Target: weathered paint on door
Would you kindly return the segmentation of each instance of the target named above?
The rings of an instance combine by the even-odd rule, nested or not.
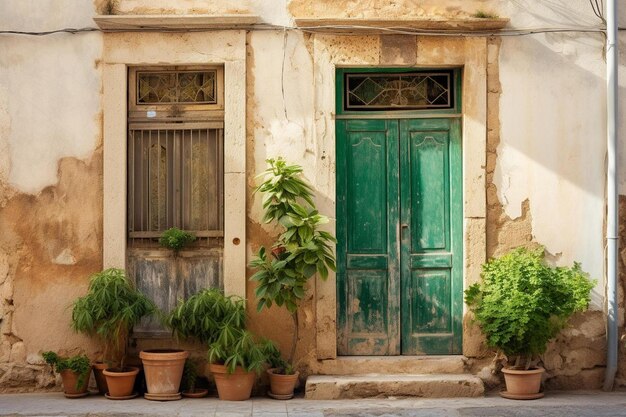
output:
[[[337,120],[337,248],[338,266],[337,281],[338,309],[338,353],[344,355],[455,354],[461,352],[462,282],[461,230],[462,208],[460,125],[459,119],[440,118],[436,119],[368,120]]]

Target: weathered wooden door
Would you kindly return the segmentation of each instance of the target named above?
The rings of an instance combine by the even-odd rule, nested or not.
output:
[[[462,210],[460,124],[457,118],[374,120],[337,120],[337,249],[338,263],[337,284],[338,306],[338,352],[343,355],[384,355],[461,354],[462,282]]]

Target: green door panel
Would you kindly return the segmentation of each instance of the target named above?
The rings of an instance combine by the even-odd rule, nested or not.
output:
[[[425,120],[400,120],[401,235],[400,255],[401,265],[402,354],[410,355],[423,354],[460,354],[462,331],[462,210],[460,121],[452,119],[429,119]]]
[[[460,120],[444,118],[411,120],[340,120],[336,121],[337,153],[337,239],[338,355],[457,354],[461,348],[462,280],[462,251],[461,232],[462,206]]]
[[[397,229],[389,226],[398,223],[398,125],[396,121],[373,120],[337,121],[337,170],[342,173],[337,182],[337,215],[338,259],[337,288],[339,315],[338,350],[341,355],[391,355],[400,353],[399,324],[399,300],[387,295],[399,292],[399,270],[390,266],[398,264]]]

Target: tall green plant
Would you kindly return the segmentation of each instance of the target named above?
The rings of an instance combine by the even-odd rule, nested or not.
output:
[[[95,274],[91,277],[87,295],[79,298],[73,303],[72,318],[72,326],[75,331],[85,333],[100,339],[103,344],[103,361],[109,362],[116,361],[123,369],[126,350],[127,340],[131,330],[142,318],[155,312],[156,308],[154,303],[137,290],[127,277],[124,270],[111,268]]]
[[[590,292],[594,284],[582,270],[577,262],[571,267],[549,267],[544,261],[544,247],[533,250],[518,248],[499,258],[493,259],[483,265],[482,282],[473,285],[467,289],[465,299],[486,337],[488,345],[501,351],[510,359],[516,358],[515,365],[529,367],[532,358],[545,352],[548,342],[552,339],[566,326],[568,318],[576,312],[585,310],[590,302]]]
[[[302,179],[302,168],[297,165],[288,164],[283,158],[267,159],[268,167],[260,176],[264,180],[254,191],[263,194],[262,206],[265,212],[262,220],[266,223],[274,222],[282,227],[283,231],[272,246],[270,255],[265,247],[261,247],[249,266],[257,271],[250,279],[258,283],[255,294],[258,300],[257,308],[259,311],[274,304],[286,307],[291,314],[294,322],[294,332],[289,359],[292,363],[298,338],[298,306],[305,295],[307,281],[317,272],[323,280],[327,278],[329,269],[335,271],[335,259],[332,248],[336,241],[332,235],[318,229],[324,224],[328,223],[328,218],[317,211],[313,199],[313,191],[310,185]]]

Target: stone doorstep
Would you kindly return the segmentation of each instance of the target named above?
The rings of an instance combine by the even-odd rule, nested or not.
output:
[[[319,362],[319,368],[314,373],[324,375],[343,375],[366,374],[460,374],[465,373],[465,364],[466,358],[461,355],[448,355],[444,356],[349,356],[339,357],[329,360],[323,360]]]
[[[479,397],[484,395],[484,386],[482,380],[476,376],[465,374],[397,374],[393,375],[367,374],[363,375],[314,375],[307,378],[304,398],[314,400],[353,399],[364,398],[407,397],[441,398],[450,397]]]

